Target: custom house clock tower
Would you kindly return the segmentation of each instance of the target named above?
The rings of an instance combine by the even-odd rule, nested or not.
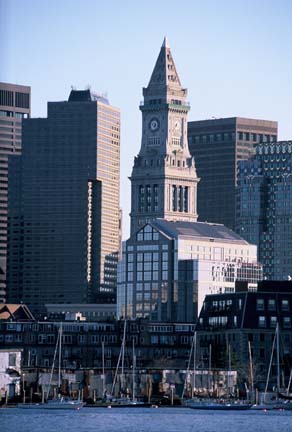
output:
[[[135,159],[131,177],[131,235],[138,231],[145,223],[157,218],[162,218],[167,220],[197,222],[197,184],[199,180],[196,174],[195,162],[189,151],[187,137],[187,114],[190,108],[186,101],[187,91],[181,85],[167,40],[165,38],[153,71],[148,87],[143,89],[144,100],[139,107],[142,112],[142,138],[141,147],[138,155]]]

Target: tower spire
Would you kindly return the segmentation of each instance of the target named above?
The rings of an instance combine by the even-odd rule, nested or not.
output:
[[[172,220],[197,221],[196,202],[196,190],[199,179],[196,174],[195,162],[189,151],[187,137],[187,114],[189,110],[189,106],[186,100],[187,92],[181,85],[167,39],[165,37],[148,85],[143,91],[144,100],[140,107],[143,121],[141,147],[138,155],[135,159],[131,178],[132,186],[131,233],[137,232],[139,228],[148,221],[157,218]]]
[[[170,48],[168,41],[168,39],[165,35],[164,40],[162,46],[164,48]]]

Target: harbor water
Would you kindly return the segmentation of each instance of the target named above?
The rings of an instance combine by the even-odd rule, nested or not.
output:
[[[241,432],[245,431],[254,432],[292,432],[292,411],[258,411],[224,412],[193,410],[186,408],[84,408],[79,411],[63,411],[59,410],[47,411],[30,409],[24,410],[17,408],[0,408],[0,417],[1,432],[49,432],[53,431],[72,432],[187,432]]]

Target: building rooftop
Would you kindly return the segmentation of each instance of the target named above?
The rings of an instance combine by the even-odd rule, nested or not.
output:
[[[237,244],[248,245],[249,243],[242,238],[237,234],[230,229],[221,224],[215,224],[211,223],[201,222],[168,221],[164,219],[156,219],[150,223],[151,225],[160,231],[173,238],[184,237],[200,239],[205,240],[207,239],[211,241],[218,240],[226,242],[236,242]]]
[[[0,321],[4,321],[7,320],[11,321],[24,320],[30,320],[28,321],[34,320],[34,317],[28,307],[24,304],[9,304],[5,303],[0,305]]]
[[[100,95],[91,91],[90,89],[82,90],[74,90],[72,89],[70,93],[68,101],[71,102],[76,102],[95,101],[99,101],[108,105],[109,105],[109,101],[105,95]]]

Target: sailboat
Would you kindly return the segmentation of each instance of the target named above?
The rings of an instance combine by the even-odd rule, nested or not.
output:
[[[135,382],[136,378],[136,364],[135,343],[134,338],[132,344],[132,382],[131,397],[130,397],[128,389],[126,389],[125,369],[124,364],[125,353],[126,343],[126,330],[127,322],[125,319],[124,325],[122,342],[121,347],[114,378],[113,382],[112,387],[111,395],[107,395],[107,403],[112,407],[125,407],[146,406],[150,406],[150,404],[146,404],[138,400],[136,396],[136,386]],[[120,386],[120,391],[121,395],[118,397],[114,397],[114,392],[117,381],[120,365],[121,363]]]
[[[251,404],[240,401],[231,401],[223,399],[203,398],[192,397],[191,399],[183,402],[185,406],[192,409],[209,410],[222,410],[226,411],[233,410],[240,411],[249,409],[251,406]],[[194,395],[195,389],[196,363],[196,332],[194,332],[193,342],[192,345],[188,364],[188,368],[186,376],[185,383],[182,395],[182,399],[183,401],[184,392],[186,386],[186,382],[190,364],[192,353],[193,351],[193,384],[192,395]],[[212,353],[212,347],[210,344],[209,351],[209,364],[208,383],[208,387],[209,393],[211,390],[211,375]],[[229,378],[231,366],[230,363],[230,346],[228,351],[229,357],[228,383],[228,387],[230,387]]]
[[[55,365],[56,357],[58,351],[58,391],[60,391],[61,385],[61,371],[62,349],[62,322],[61,322],[55,349],[52,367],[51,369],[49,385],[47,391],[46,399],[43,403],[29,404],[19,404],[18,407],[23,408],[46,409],[59,409],[66,410],[71,409],[78,410],[83,407],[84,403],[78,399],[79,400],[74,400],[63,396],[59,393],[58,397],[54,399],[50,400],[49,397]]]
[[[280,392],[280,359],[279,336],[279,324],[277,324],[275,333],[273,341],[272,349],[270,361],[266,383],[265,390],[263,396],[263,401],[259,404],[253,405],[251,409],[256,410],[292,410],[292,402],[289,396],[285,395]],[[277,389],[275,394],[273,400],[267,402],[266,398],[268,387],[273,358],[275,347],[276,344],[276,352],[277,374]],[[290,376],[288,387],[289,388],[291,381],[291,373]]]

